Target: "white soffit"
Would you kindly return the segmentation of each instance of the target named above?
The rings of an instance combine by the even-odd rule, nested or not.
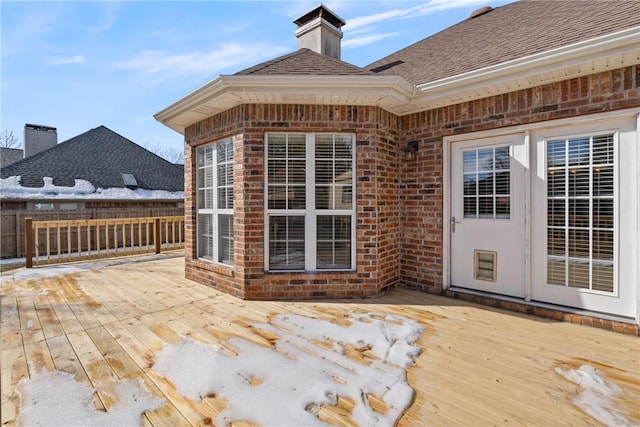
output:
[[[364,75],[332,76],[302,75],[241,75],[221,76],[204,85],[175,103],[154,115],[157,120],[182,134],[187,126],[239,105],[249,103],[359,105],[378,106],[395,114],[403,115],[529,88],[540,85],[624,67],[640,63],[640,26],[549,51],[424,84],[415,87],[399,76],[387,75]]]

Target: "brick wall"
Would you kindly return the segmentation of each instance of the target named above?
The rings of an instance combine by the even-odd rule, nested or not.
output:
[[[442,247],[443,236],[442,139],[446,136],[640,106],[638,88],[640,66],[626,68],[549,84],[400,117],[374,107],[291,105],[268,105],[256,104],[239,106],[190,126],[185,133],[188,148],[185,154],[186,276],[242,298],[258,299],[289,298],[331,298],[375,295],[400,282],[412,287],[435,293],[441,293],[443,260]],[[356,134],[357,248],[357,271],[345,273],[264,273],[264,138],[265,132],[346,132]],[[234,158],[234,188],[235,266],[227,267],[196,260],[196,231],[194,147],[233,136]],[[420,144],[416,160],[403,161],[402,149],[409,140]]]
[[[398,184],[399,180],[398,118],[376,107],[288,105],[256,105],[239,106],[186,128],[185,137],[188,147],[185,157],[186,267],[186,276],[242,298],[256,299],[293,298],[338,298],[377,295],[384,288],[395,285],[398,281],[398,265],[400,242],[400,229]],[[356,244],[357,270],[353,272],[301,273],[264,273],[264,136],[266,132],[328,132],[353,133],[356,137],[356,183],[357,205]],[[196,222],[194,158],[195,147],[230,136],[234,138],[234,210],[235,248],[234,267],[221,266],[198,260],[196,250]]]
[[[442,137],[460,134],[622,109],[640,106],[640,94],[637,86],[640,81],[640,66],[631,66],[625,68],[531,88],[400,117],[401,144],[414,140],[419,142],[417,161],[401,163],[400,196],[401,202],[402,234],[400,271],[401,281],[411,287],[431,292],[440,292],[442,288],[442,233],[443,227],[442,209],[443,199],[442,176]]]

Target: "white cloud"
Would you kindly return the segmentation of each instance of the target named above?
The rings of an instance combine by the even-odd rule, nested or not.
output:
[[[79,64],[84,63],[86,62],[86,58],[81,54],[76,54],[76,55],[69,57],[59,58],[54,60],[50,60],[49,65],[60,65]]]
[[[243,64],[254,64],[262,58],[267,59],[290,50],[285,46],[260,44],[244,45],[233,42],[221,44],[218,49],[208,52],[192,52],[181,54],[173,54],[160,50],[147,50],[142,52],[126,61],[116,64],[117,69],[133,70],[148,74],[163,74],[167,77],[176,76],[211,75],[226,69],[235,68]]]
[[[371,44],[384,39],[395,36],[399,33],[395,32],[393,33],[377,34],[371,35],[367,35],[360,37],[348,39],[343,41],[342,44],[342,48],[352,48],[359,47]]]
[[[392,9],[387,11],[363,16],[347,18],[347,24],[343,29],[345,36],[342,46],[346,48],[362,47],[393,36],[400,34],[399,32],[387,33],[380,32],[381,25],[387,22],[402,19],[409,19],[423,16],[446,10],[467,7],[480,4],[485,4],[487,0],[432,0],[408,7]]]

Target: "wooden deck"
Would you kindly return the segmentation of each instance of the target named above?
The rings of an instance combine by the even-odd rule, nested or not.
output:
[[[131,258],[128,263],[115,265],[45,278],[2,281],[1,356],[2,426],[15,425],[19,410],[18,381],[29,376],[29,361],[35,366],[65,371],[96,388],[107,374],[120,379],[141,378],[151,393],[166,399],[164,407],[144,414],[144,426],[206,425],[212,423],[224,403],[210,397],[197,403],[181,397],[169,382],[151,370],[154,357],[165,342],[172,342],[182,334],[211,344],[234,335],[258,342],[264,338],[248,325],[247,321],[266,321],[272,314],[287,313],[339,321],[346,311],[393,313],[419,321],[427,329],[417,343],[423,350],[407,374],[409,383],[416,391],[415,401],[398,422],[399,426],[578,425],[596,426],[601,424],[573,404],[572,399],[582,388],[557,374],[555,368],[577,368],[585,363],[593,366],[624,389],[624,394],[614,400],[613,405],[633,424],[640,424],[640,339],[594,328],[522,315],[402,289],[396,290],[379,299],[339,301],[277,302],[242,301],[183,278],[184,264],[182,258],[174,253]],[[97,392],[96,408],[108,408],[111,400]]]

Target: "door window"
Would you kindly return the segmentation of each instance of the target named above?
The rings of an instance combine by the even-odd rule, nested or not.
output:
[[[509,219],[511,210],[510,205],[511,200],[510,189],[510,155],[508,146],[496,147],[467,150],[463,152],[463,178],[464,218],[487,218],[494,219],[498,218]]]

